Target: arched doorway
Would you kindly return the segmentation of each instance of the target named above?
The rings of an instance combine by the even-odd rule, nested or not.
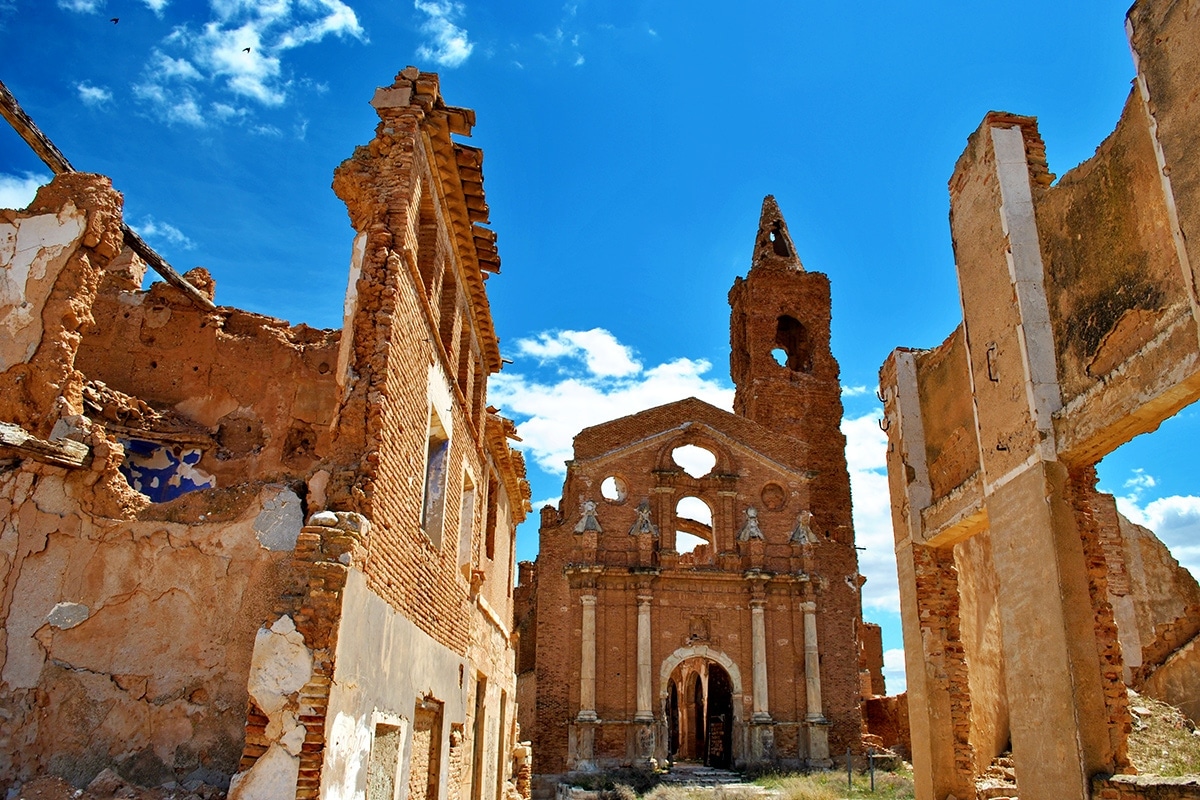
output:
[[[727,768],[733,763],[734,691],[730,675],[718,662],[697,656],[684,660],[675,667],[669,678],[665,708],[668,731],[669,756],[674,760],[702,762],[710,767]]]

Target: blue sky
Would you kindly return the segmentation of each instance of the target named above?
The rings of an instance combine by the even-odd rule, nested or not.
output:
[[[727,289],[747,269],[762,196],[775,193],[806,267],[829,274],[833,285],[833,347],[842,367],[859,544],[863,546],[865,615],[884,624],[887,649],[901,647],[881,442],[874,391],[879,364],[895,346],[937,345],[961,319],[948,228],[947,180],[968,136],[992,108],[1038,116],[1053,172],[1061,174],[1090,155],[1114,125],[1134,74],[1122,26],[1127,0],[865,3],[658,1],[503,2],[422,0],[0,0],[0,77],[79,169],[106,173],[126,196],[126,218],[181,271],[203,264],[218,281],[217,301],[325,328],[339,325],[352,234],[344,207],[329,190],[333,168],[372,135],[376,118],[367,101],[408,63],[440,72],[447,102],[477,109],[474,144],[485,149],[485,185],[504,267],[488,284],[507,366],[491,399],[522,424],[535,502],[557,499],[571,436],[586,425],[689,395],[729,405]],[[1184,456],[1195,451],[1200,423],[1190,408],[1152,437],[1136,441],[1101,464],[1102,487],[1120,495],[1127,514],[1157,527],[1182,559],[1200,567],[1200,483]],[[47,171],[6,126],[0,132],[0,206],[24,205]],[[520,532],[520,558],[536,553],[536,512]]]

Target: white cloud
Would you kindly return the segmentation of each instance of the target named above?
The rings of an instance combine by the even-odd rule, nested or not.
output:
[[[429,38],[417,48],[418,58],[430,60],[440,66],[451,68],[459,66],[467,60],[475,46],[469,41],[468,32],[453,21],[462,15],[464,8],[462,4],[448,0],[414,0],[414,8],[428,16],[420,26],[420,31]]]
[[[535,513],[540,511],[540,509],[548,505],[557,508],[561,501],[561,495],[534,501],[530,504]]]
[[[102,105],[112,100],[112,92],[106,88],[93,86],[87,81],[76,84],[76,88],[79,94],[81,100],[85,105],[94,106]]]
[[[646,369],[632,358],[631,351],[602,328],[588,331],[555,331],[518,342],[517,358],[534,358],[541,364],[551,363],[561,371],[555,380],[543,381],[517,371],[504,371],[489,381],[489,400],[518,422],[523,448],[548,474],[565,475],[565,461],[571,457],[573,437],[584,428],[687,397],[696,397],[726,410],[732,408],[733,390],[707,375],[712,365],[707,361],[681,358]],[[585,375],[570,374],[571,360],[584,363]]]
[[[1135,483],[1135,491],[1128,495],[1116,499],[1119,511],[1132,521],[1153,531],[1180,563],[1194,575],[1200,576],[1200,497],[1189,495],[1176,495],[1158,498],[1141,505],[1140,499],[1143,483]],[[1131,482],[1150,477],[1137,470]]]
[[[609,331],[599,328],[586,331],[565,331],[543,332],[534,339],[520,339],[516,343],[519,353],[537,358],[543,364],[548,361],[570,357],[583,359],[589,372],[596,377],[621,377],[637,373],[643,366],[632,357],[632,349],[619,343]]]
[[[883,653],[883,673],[888,694],[895,695],[906,691],[906,675],[903,649],[889,649]]]
[[[841,394],[845,397],[853,397],[865,395],[871,390],[866,385],[850,386],[842,385],[841,388]]]
[[[851,484],[856,545],[865,549],[859,551],[859,572],[868,578],[863,587],[863,607],[899,612],[898,580],[896,570],[889,490],[886,472],[886,435],[878,426],[879,411],[875,410],[861,416],[843,418],[841,429],[847,440],[846,455]]]
[[[185,250],[189,250],[195,247],[194,242],[176,227],[168,223],[157,221],[151,217],[147,216],[135,227],[136,231],[146,239],[155,239]]]
[[[1131,490],[1131,495],[1136,499],[1140,497],[1144,490],[1152,488],[1157,485],[1157,481],[1153,476],[1148,474],[1142,468],[1138,468],[1133,471],[1133,476],[1124,482],[1123,488]]]
[[[51,181],[51,176],[26,172],[22,176],[10,175],[0,173],[0,208],[11,209],[24,209],[32,202],[39,187]]]
[[[161,17],[164,9],[169,4],[170,0],[142,0],[143,3],[157,16]]]
[[[186,88],[175,88],[170,90],[159,84],[149,81],[133,86],[134,96],[154,106],[158,114],[169,123],[177,122],[200,127],[206,124],[205,118],[201,113],[196,93]]]
[[[285,74],[282,57],[292,49],[320,41],[329,36],[367,40],[354,10],[342,0],[209,0],[214,17],[196,30],[186,25],[177,26],[162,42],[162,48],[154,51],[143,80],[134,90],[141,99],[154,104],[165,119],[203,125],[207,120],[198,113],[205,102],[200,93],[216,87],[238,97],[248,98],[268,107],[284,104],[293,83]],[[219,112],[232,107],[228,102],[212,102],[217,119],[228,120],[240,115]],[[165,6],[167,0],[142,0],[152,8]],[[195,115],[186,113],[189,105],[197,110]]]
[[[103,8],[105,0],[58,0],[58,6],[65,10],[81,13],[98,13],[101,8]]]
[[[584,428],[687,397],[696,397],[726,410],[732,409],[733,389],[707,374],[712,367],[707,361],[682,358],[646,368],[607,330],[597,328],[587,331],[553,331],[517,341],[516,359],[536,360],[538,366],[558,371],[549,381],[512,369],[495,376],[489,384],[489,400],[518,422],[523,448],[541,469],[556,476],[565,474],[565,461],[572,457],[573,437]],[[888,484],[886,474],[886,434],[878,427],[878,408],[864,415],[844,418],[841,428],[848,441],[846,453],[854,504],[854,521],[859,554],[860,572],[868,578],[863,588],[863,607],[898,612],[899,601]]]

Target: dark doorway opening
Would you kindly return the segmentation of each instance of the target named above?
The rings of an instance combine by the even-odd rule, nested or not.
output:
[[[728,673],[717,663],[701,658],[693,658],[679,665],[669,679],[665,710],[668,727],[668,747],[672,760],[701,762],[714,768],[729,768],[733,762],[734,717],[732,682]]]

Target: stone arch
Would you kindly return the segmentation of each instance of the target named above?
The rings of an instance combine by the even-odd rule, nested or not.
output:
[[[707,435],[701,431],[690,431],[672,439],[663,446],[658,455],[657,462],[657,469],[671,471],[679,469],[672,456],[673,451],[677,448],[689,445],[700,447],[712,453],[716,457],[716,462],[709,475],[730,474],[735,473],[733,456],[729,448],[717,442],[714,437]],[[685,474],[681,477],[686,480],[699,480]]]
[[[690,658],[702,658],[710,660],[724,668],[730,678],[735,700],[740,700],[744,695],[742,678],[737,664],[725,653],[705,645],[698,645],[679,648],[664,659],[660,668],[659,695],[660,704],[666,702],[670,678],[676,667]],[[741,720],[740,703],[734,702],[735,719]]]

